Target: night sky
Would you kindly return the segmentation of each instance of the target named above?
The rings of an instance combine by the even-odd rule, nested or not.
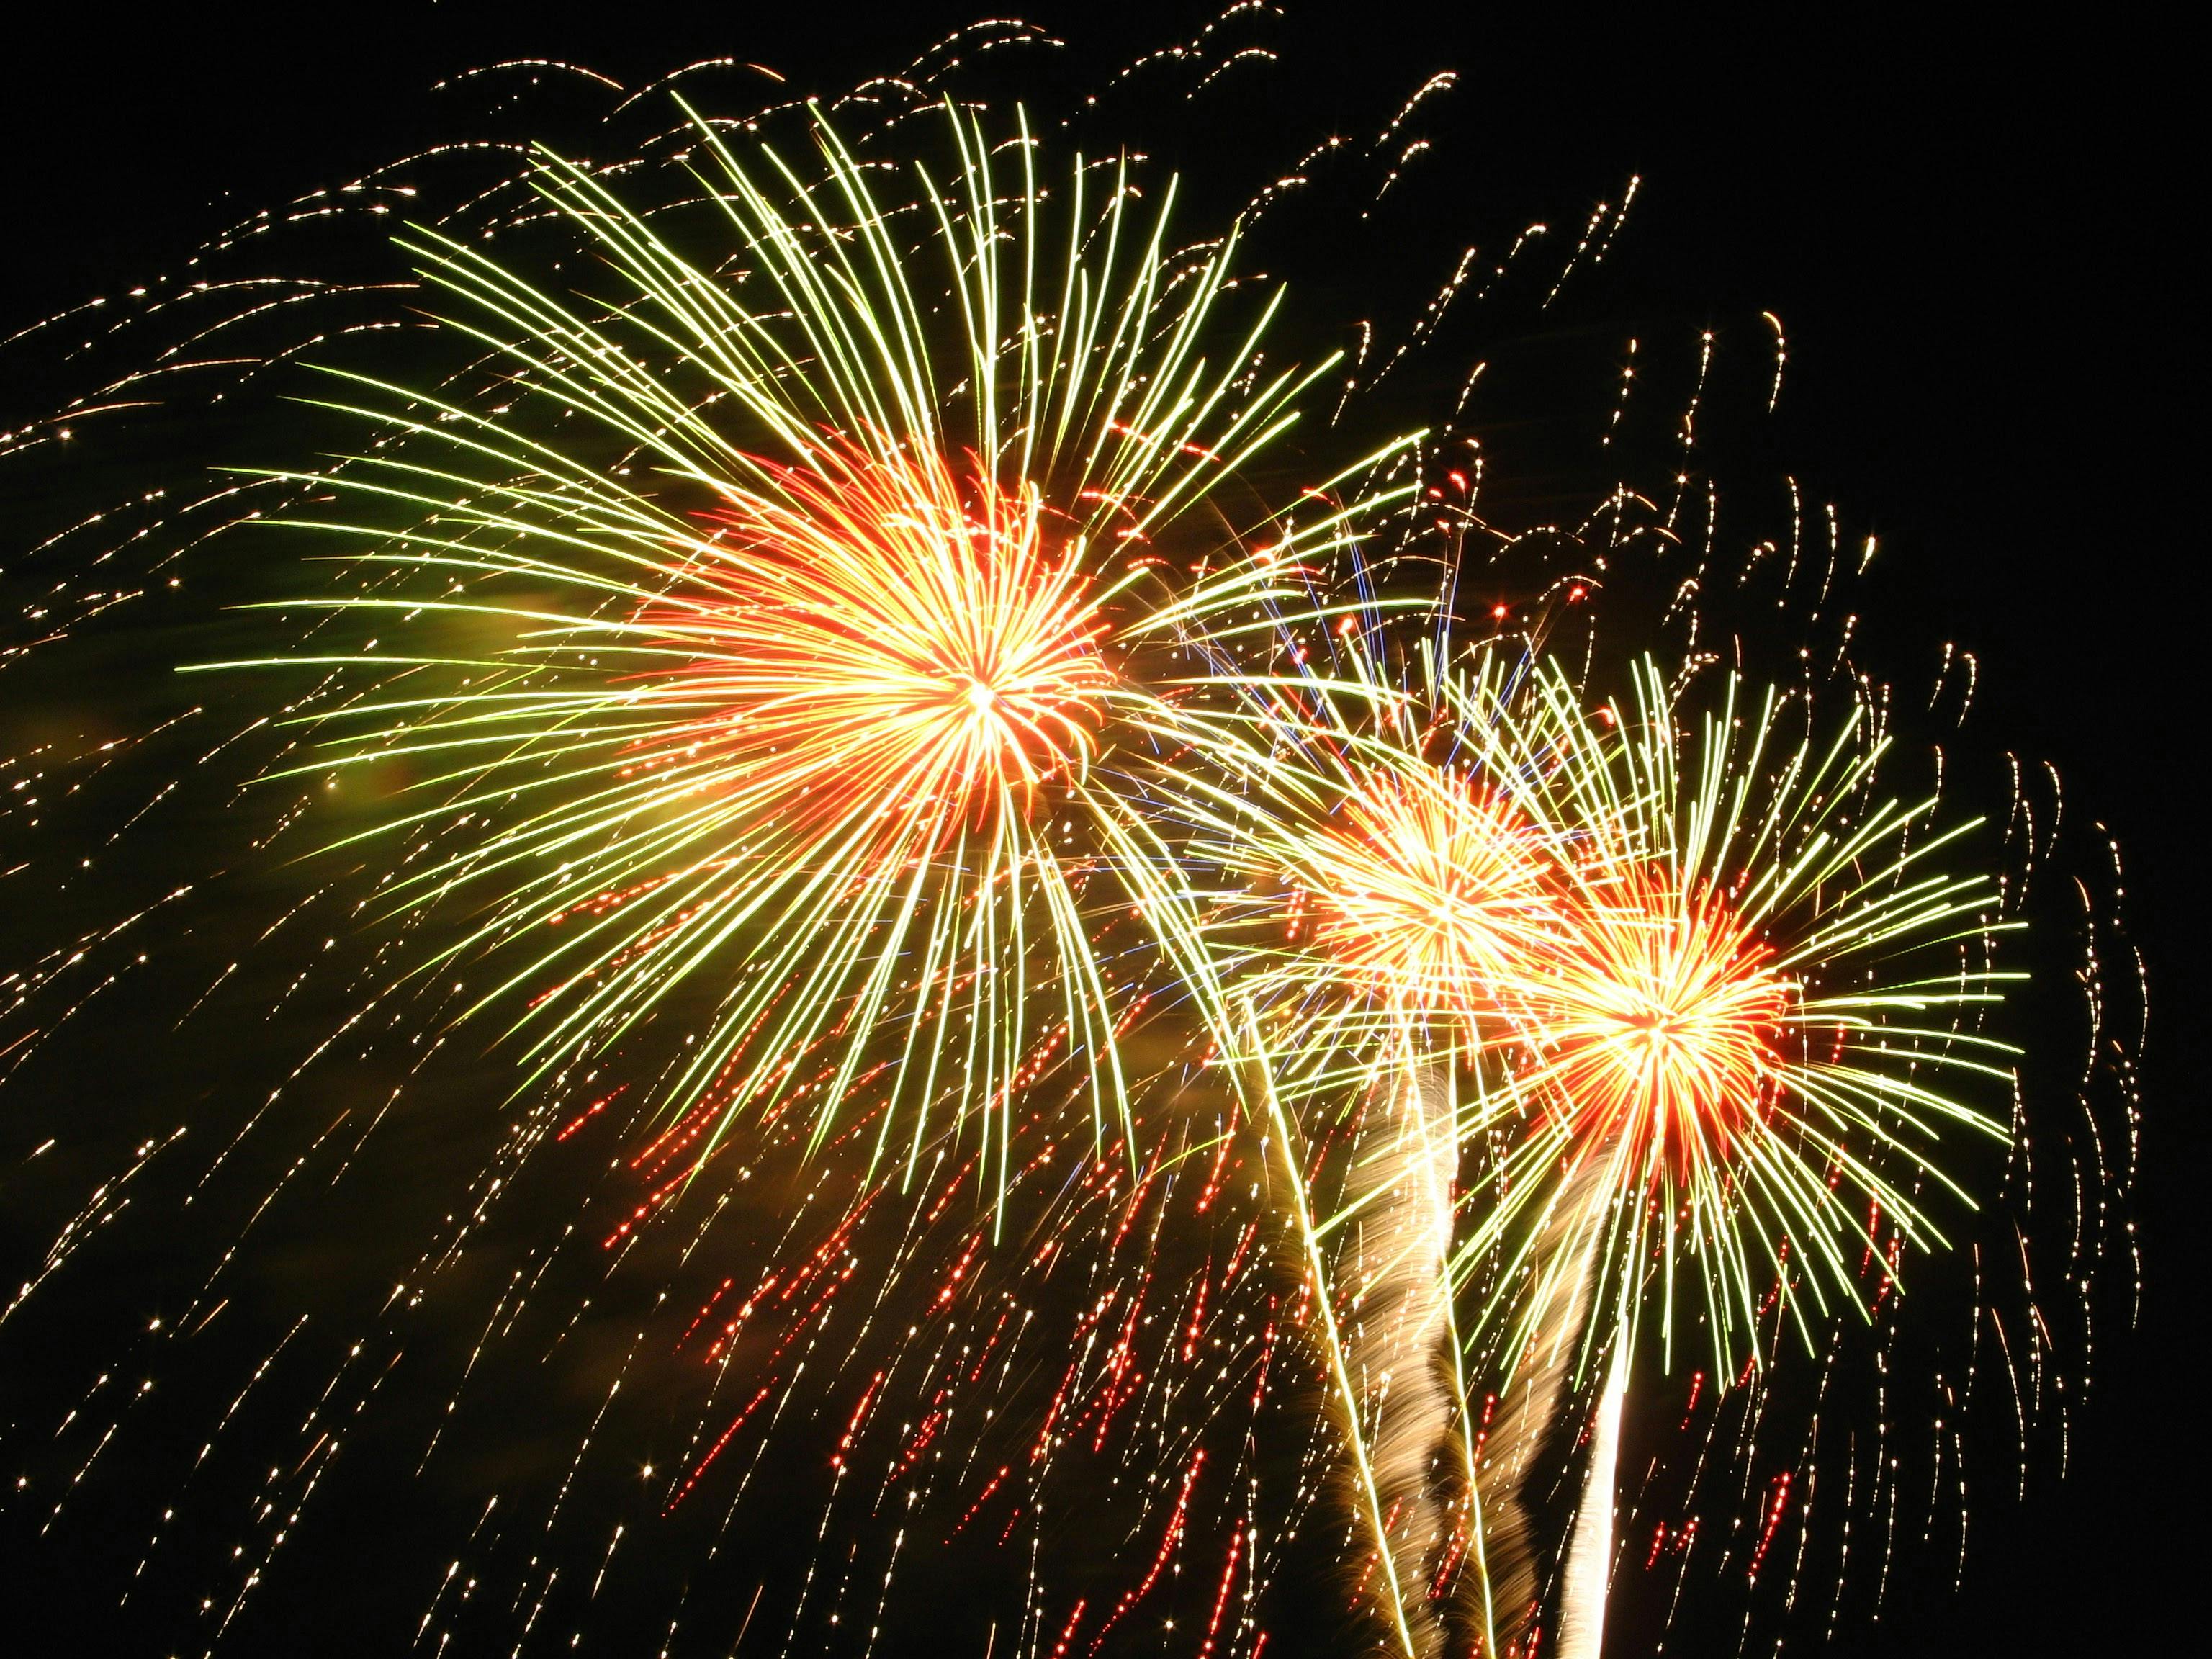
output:
[[[1634,173],[1643,182],[1616,266],[1580,313],[1601,330],[1611,307],[1658,338],[1778,313],[1789,332],[1789,380],[1772,449],[1807,487],[1882,538],[1888,599],[1978,655],[1982,682],[1972,740],[2056,763],[2074,813],[2108,823],[2127,858],[2127,927],[2149,962],[2151,1010],[2138,1214],[2145,1261],[2140,1327],[2107,1330],[2063,1483],[2043,1441],[2024,1504],[1991,1490],[1976,1500],[1964,1589],[1909,1572],[1878,1627],[1847,1621],[1827,1652],[1841,1655],[2163,1651],[2194,1603],[2207,1539],[2197,1327],[2207,1271],[2206,997],[2202,689],[2201,283],[2183,252],[2199,182],[2185,174],[2181,42],[2093,13],[2045,33],[2010,13],[1980,27],[1846,9],[1726,28],[1467,5],[1449,15],[1376,1],[1292,6],[1273,82],[1301,132],[1354,119],[1436,68],[1463,77],[1441,115],[1406,255],[1432,265],[1472,234],[1538,219],[1571,225]],[[0,74],[0,151],[9,159],[0,334],[157,268],[246,208],[285,198],[442,135],[438,78],[503,58],[570,58],[635,85],[696,58],[735,53],[831,88],[906,58],[975,13],[932,1],[899,8],[617,3],[592,8],[331,0],[311,6],[218,5],[149,15],[42,4],[13,19]],[[1018,7],[1067,39],[1080,73],[1101,74],[1205,21],[1209,8]],[[52,1602],[47,1565],[0,1558],[6,1620],[43,1634],[15,1651],[47,1652],[82,1615]],[[1367,276],[1317,250],[1289,275],[1347,307]],[[1285,140],[1260,121],[1203,136],[1229,155],[1279,155]],[[0,1276],[42,1240],[9,1226]],[[39,390],[12,386],[0,425],[35,406]],[[1623,1628],[1607,1650],[1645,1652]]]

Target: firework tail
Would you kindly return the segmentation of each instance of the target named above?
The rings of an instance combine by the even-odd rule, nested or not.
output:
[[[1554,1200],[1528,1258],[1535,1311],[1524,1327],[1528,1332],[1502,1386],[1496,1408],[1474,1461],[1474,1490],[1486,1548],[1486,1659],[1521,1652],[1536,1611],[1538,1578],[1533,1527],[1522,1497],[1536,1459],[1554,1434],[1582,1357],[1599,1243],[1604,1236],[1591,1212],[1607,1179],[1605,1161],[1593,1158],[1567,1182]]]
[[[1447,1079],[1407,1069],[1389,1088],[1353,1161],[1346,1212],[1353,1216],[1352,1246],[1339,1267],[1340,1297],[1348,1311],[1349,1370],[1360,1390],[1360,1413],[1371,1427],[1369,1459],[1377,1500],[1393,1522],[1388,1542],[1414,1650],[1425,1659],[1443,1652],[1446,1635],[1432,1593],[1458,1522],[1450,1486],[1462,1436],[1448,1268],[1457,1151]]]
[[[1615,1349],[1594,1419],[1583,1490],[1568,1553],[1560,1599],[1558,1659],[1601,1659],[1613,1540],[1613,1493],[1621,1421],[1627,1389],[1631,1351],[1627,1343],[1616,1338]]]
[[[1408,1615],[1406,1594],[1391,1544],[1382,1492],[1362,1415],[1343,1332],[1337,1317],[1327,1260],[1304,1168],[1304,1139],[1277,1092],[1256,1018],[1249,1007],[1243,1010],[1247,1049],[1239,1079],[1248,1109],[1256,1103],[1268,1147],[1273,1149],[1288,1200],[1286,1206],[1298,1237],[1319,1328],[1318,1334],[1346,1440],[1356,1493],[1355,1506],[1365,1522],[1376,1553],[1382,1602],[1391,1628],[1395,1650],[1409,1659],[1425,1659],[1433,1650],[1419,1645]]]

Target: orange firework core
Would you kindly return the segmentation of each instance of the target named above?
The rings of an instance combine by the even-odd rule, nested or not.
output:
[[[1447,772],[1434,770],[1372,778],[1343,805],[1344,828],[1323,833],[1316,848],[1316,942],[1370,991],[1401,1001],[1447,1009],[1469,1017],[1495,1003],[1498,981],[1518,975],[1518,963],[1554,908],[1532,829],[1514,808]]]
[[[760,794],[781,823],[867,820],[908,851],[925,851],[956,828],[1026,804],[1040,781],[1085,763],[1111,676],[1098,650],[1104,631],[1079,564],[1080,545],[1048,553],[1037,490],[1006,491],[978,466],[964,479],[937,454],[870,454],[842,443],[831,446],[834,472],[763,465],[776,494],[734,493],[677,587],[636,620],[641,632],[662,631],[690,660],[649,679],[648,697],[702,711],[653,744],[659,754],[706,763],[708,788],[722,763],[727,785]]]
[[[1639,1164],[1656,1148],[1683,1178],[1724,1152],[1741,1126],[1757,1111],[1776,1068],[1775,1036],[1789,1006],[1790,985],[1768,966],[1770,952],[1716,899],[1685,894],[1663,876],[1638,869],[1610,879],[1579,911],[1563,947],[1546,956],[1522,990],[1535,1068],[1574,1117],[1583,1156],[1624,1137]]]

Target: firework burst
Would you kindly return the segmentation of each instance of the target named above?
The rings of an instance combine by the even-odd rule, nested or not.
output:
[[[1760,1351],[1756,1334],[1771,1283],[1809,1339],[1813,1315],[1861,1303],[1859,1268],[1872,1217],[1887,1216],[1916,1247],[1944,1243],[1923,1191],[1972,1200],[1942,1170],[1942,1147],[1959,1133],[2006,1142],[2010,1126],[1976,1101],[2011,1092],[2010,1047],[1977,1028],[2016,975],[1993,965],[1993,939],[2011,926],[1989,877],[1943,866],[1974,824],[1941,825],[1935,797],[1908,804],[1882,795],[1876,775],[1888,747],[1856,712],[1821,738],[1802,700],[1729,681],[1692,728],[1655,664],[1642,663],[1628,704],[1606,703],[1594,724],[1622,734],[1605,751],[1614,811],[1595,818],[1558,942],[1514,988],[1510,1092],[1531,1103],[1531,1130],[1500,1166],[1501,1205],[1485,1218],[1468,1249],[1484,1251],[1591,1162],[1603,1166],[1602,1197],[1587,1216],[1591,1260],[1627,1331],[1656,1273],[1662,1339],[1672,1352],[1677,1278],[1693,1278],[1717,1372],[1725,1377]]]
[[[1974,1200],[1943,1169],[1960,1135],[2007,1143],[2011,1126],[1976,1102],[2011,1087],[2010,1048],[1977,1028],[2013,977],[1991,962],[2002,902],[1989,878],[1943,867],[1972,824],[1939,827],[1935,798],[1908,805],[1883,795],[1876,775],[1888,744],[1869,738],[1859,710],[1823,737],[1802,698],[1750,693],[1732,676],[1694,726],[1655,664],[1637,665],[1632,699],[1601,706],[1589,724],[1613,737],[1584,778],[1608,800],[1563,877],[1559,933],[1528,959],[1497,1012],[1509,1032],[1488,1103],[1514,1105],[1468,1125],[1492,1149],[1455,1273],[1490,1285],[1471,1324],[1503,1389],[1550,1397],[1603,1361],[1580,1504],[1559,1588],[1559,1651],[1590,1659],[1601,1650],[1613,1548],[1613,1475],[1641,1320],[1656,1308],[1663,1363],[1672,1365],[1680,1325],[1702,1326],[1719,1385],[1758,1371],[1786,1313],[1808,1345],[1839,1308],[1867,1314],[1900,1266],[1893,1249],[1871,1284],[1864,1270],[1888,1228],[1900,1244],[1931,1250],[1948,1243],[1930,1212],[1930,1190],[1964,1207]],[[1524,1444],[1493,1453],[1492,1482],[1524,1480]],[[1554,698],[1571,693],[1553,671]]]
[[[1293,1041],[1278,1042],[1274,1058],[1318,1091],[1357,1097],[1362,1085],[1434,1063],[1465,1069],[1474,1055],[1501,1040],[1498,1011],[1518,1000],[1517,984],[1558,945],[1566,871],[1595,830],[1589,815],[1618,809],[1588,773],[1595,749],[1572,705],[1508,652],[1477,651],[1457,670],[1438,673],[1428,652],[1417,652],[1410,690],[1385,674],[1368,639],[1356,635],[1322,668],[1273,679],[1255,676],[1244,696],[1244,743],[1224,752],[1218,779],[1176,799],[1200,852],[1224,872],[1227,892],[1216,930],[1227,976]]]
[[[1324,830],[1312,850],[1313,947],[1375,995],[1401,1006],[1446,1009],[1467,1017],[1495,1002],[1499,983],[1514,974],[1547,927],[1554,900],[1534,835],[1516,805],[1448,770],[1426,769],[1371,775],[1342,806],[1343,829]]]
[[[1202,1001],[1206,957],[1176,857],[1134,805],[1143,775],[1206,741],[1204,680],[1255,614],[1305,602],[1285,574],[1342,543],[1353,513],[1310,490],[1302,520],[1263,509],[1226,535],[1192,530],[1192,509],[1287,428],[1312,371],[1259,369],[1271,301],[1224,333],[1234,236],[1192,255],[1169,252],[1169,207],[1141,214],[1122,175],[1098,199],[1083,164],[1050,192],[1022,135],[1012,198],[980,124],[948,113],[957,180],[895,197],[817,117],[822,176],[807,182],[772,153],[748,167],[702,123],[699,158],[738,248],[732,270],[691,264],[586,169],[546,158],[538,188],[624,285],[586,312],[450,240],[418,236],[426,279],[469,304],[446,328],[489,349],[499,405],[372,382],[346,409],[384,434],[358,461],[286,482],[395,516],[289,520],[347,539],[358,590],[283,607],[326,611],[378,637],[313,659],[332,677],[295,715],[322,736],[304,771],[411,765],[419,800],[352,838],[406,847],[392,903],[474,903],[465,934],[435,958],[503,961],[478,1008],[520,1003],[533,1081],[632,1035],[687,988],[705,988],[667,1083],[671,1112],[710,1146],[739,1111],[772,1113],[806,1092],[821,1133],[863,1076],[890,1091],[878,1154],[903,1122],[911,1158],[933,1104],[1004,1114],[1046,1049],[1080,1066],[1097,1109],[1128,1111],[1115,1036],[1132,999],[1102,965],[1156,939]]]

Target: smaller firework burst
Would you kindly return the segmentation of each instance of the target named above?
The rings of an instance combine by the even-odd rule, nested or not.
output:
[[[1320,830],[1300,873],[1310,879],[1313,906],[1312,947],[1372,995],[1406,1007],[1431,1007],[1468,1016],[1495,1001],[1499,983],[1513,975],[1547,929],[1556,903],[1540,840],[1516,803],[1477,781],[1440,767],[1370,774],[1341,807],[1342,827]]]
[[[1628,1335],[1656,1273],[1662,1333],[1672,1353],[1679,1279],[1695,1279],[1717,1375],[1727,1376],[1762,1352],[1757,1328],[1771,1285],[1809,1339],[1814,1316],[1864,1301],[1858,1268],[1874,1212],[1922,1249],[1946,1243],[1922,1194],[1931,1187],[1972,1202],[1942,1169],[1944,1146],[1959,1133],[2005,1140],[2008,1125],[1976,1102],[2010,1089],[2009,1047],[1976,1028],[2009,978],[1991,959],[2002,901],[1988,874],[1945,867],[1974,825],[1940,826],[1935,797],[1908,805],[1882,794],[1876,775],[1889,746],[1856,708],[1823,740],[1803,699],[1773,691],[1755,696],[1731,676],[1693,727],[1654,663],[1638,665],[1632,702],[1601,708],[1592,725],[1620,734],[1601,750],[1612,810],[1592,818],[1550,948],[1531,956],[1504,1010],[1514,1031],[1499,1076],[1528,1111],[1528,1129],[1495,1170],[1497,1200],[1462,1251],[1469,1262],[1547,1210],[1587,1165],[1602,1170],[1571,1252]]]
[[[1270,1022],[1273,1061],[1293,1097],[1329,1096],[1338,1113],[1368,1089],[1432,1066],[1480,1080],[1474,1057],[1506,1040],[1520,983],[1559,945],[1571,872],[1595,814],[1618,810],[1588,775],[1597,751],[1575,707],[1509,652],[1482,653],[1455,672],[1434,672],[1425,653],[1401,684],[1384,676],[1365,642],[1352,638],[1328,672],[1255,683],[1245,698],[1249,734],[1227,761],[1261,756],[1261,763],[1177,804],[1194,821],[1200,848],[1225,872],[1227,890],[1214,933],[1227,978],[1237,983]]]
[[[1808,1342],[1839,1308],[1866,1314],[1899,1264],[1867,1279],[1884,1227],[1923,1250],[1946,1245],[1925,1195],[1972,1200],[1945,1169],[1960,1134],[2005,1140],[2008,1127],[1977,1102],[2010,1087],[2009,1048],[1976,1028],[2009,976],[1992,965],[2002,902],[1987,874],[1946,869],[1973,825],[1939,826],[1933,796],[1909,805],[1883,793],[1876,774],[1888,747],[1858,707],[1824,739],[1805,699],[1773,691],[1753,696],[1731,675],[1696,722],[1649,659],[1637,665],[1632,702],[1603,705],[1589,723],[1612,737],[1585,777],[1607,803],[1563,873],[1560,931],[1528,961],[1498,1012],[1512,1036],[1492,1057],[1499,1098],[1517,1103],[1478,1126],[1491,1152],[1455,1276],[1486,1286],[1470,1328],[1513,1417],[1478,1480],[1500,1492],[1491,1510],[1522,1518],[1518,1492],[1566,1389],[1596,1375],[1582,1496],[1559,1584],[1558,1651],[1567,1659],[1594,1659],[1603,1645],[1616,1462],[1642,1321],[1656,1310],[1665,1364],[1686,1316],[1704,1325],[1719,1384],[1758,1372],[1786,1315]],[[1525,1543],[1515,1543],[1509,1574],[1523,1591],[1532,1582]]]

